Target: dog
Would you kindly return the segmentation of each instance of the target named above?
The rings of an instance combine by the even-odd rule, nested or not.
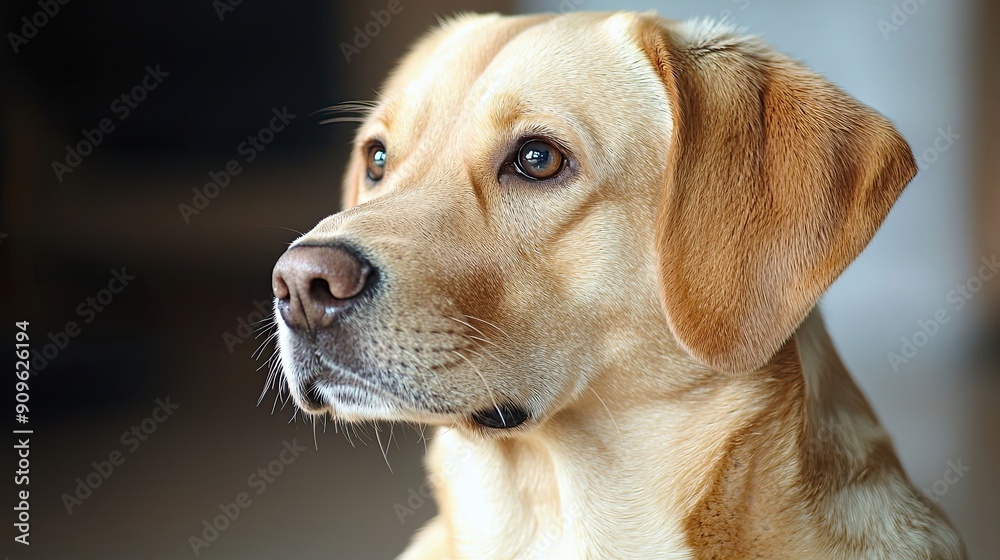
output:
[[[678,22],[640,13],[575,13],[560,15],[462,15],[446,22],[416,44],[389,78],[360,125],[343,186],[345,208],[297,239],[278,260],[272,277],[283,378],[298,408],[349,422],[404,421],[440,426],[426,459],[440,511],[415,537],[400,559],[958,559],[967,556],[963,544],[941,513],[908,481],[886,432],[838,357],[815,306],[820,296],[866,246],[917,169],[909,147],[890,122],[799,63],[725,25],[708,21]]]

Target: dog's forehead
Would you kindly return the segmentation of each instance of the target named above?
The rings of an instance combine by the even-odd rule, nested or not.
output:
[[[642,112],[650,117],[656,106],[665,107],[665,91],[636,40],[636,18],[618,14],[570,14],[528,29],[514,38],[498,53],[472,86],[466,98],[467,113],[470,118],[490,118],[494,126],[500,128],[517,112],[546,114],[575,121],[591,132],[615,129],[617,123],[607,117],[627,111]]]
[[[401,133],[423,131],[430,125],[443,130],[442,124],[463,118],[470,122],[491,118],[492,125],[501,127],[510,114],[526,107],[537,111],[595,117],[594,127],[614,127],[595,106],[611,109],[627,99],[640,105],[658,105],[646,111],[665,107],[665,94],[648,60],[637,45],[636,30],[639,20],[634,14],[575,13],[559,16],[500,17],[495,15],[461,19],[451,22],[417,46],[388,81],[380,117]]]
[[[491,14],[460,16],[446,23],[419,42],[401,62],[383,87],[380,108],[375,115],[394,128],[406,128],[409,120],[420,122],[439,122],[455,109],[468,94],[469,90],[494,58],[516,35],[548,18],[544,16],[526,17],[504,17]]]

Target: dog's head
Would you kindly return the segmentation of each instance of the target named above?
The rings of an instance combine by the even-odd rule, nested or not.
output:
[[[886,120],[798,64],[720,26],[668,23],[650,15],[619,14],[514,17],[480,16],[456,18],[420,42],[396,70],[358,132],[344,186],[346,210],[324,220],[290,247],[274,270],[283,370],[297,404],[309,412],[329,411],[346,420],[391,419],[501,427],[541,421],[585,392],[591,380],[630,371],[657,363],[722,375],[747,375],[765,366],[788,340],[825,289],[863,249],[916,169],[908,147]]]

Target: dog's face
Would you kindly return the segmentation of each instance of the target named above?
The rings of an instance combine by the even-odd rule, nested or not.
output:
[[[770,155],[753,151],[792,141],[762,130],[746,145],[738,137],[775,119],[764,110],[724,104],[748,78],[716,84],[724,93],[709,93],[693,56],[681,67],[676,42],[657,20],[635,15],[576,14],[517,18],[473,17],[453,21],[418,45],[391,78],[358,133],[344,185],[347,210],[327,218],[293,244],[274,270],[282,363],[291,393],[299,407],[349,420],[389,419],[500,428],[537,424],[587,390],[590,380],[669,359],[691,371],[752,372],[775,353],[828,284],[865,244],[908,177],[905,162],[856,164],[841,182],[808,153],[830,151],[811,136],[800,146],[804,181],[819,175],[835,194],[800,193],[774,181],[748,179],[739,160],[754,160],[758,174],[781,171],[761,168]],[[789,248],[787,241],[835,230],[800,208],[827,202],[853,237],[828,248],[811,239]],[[890,177],[895,194],[860,200],[872,188],[867,166]],[[736,237],[795,222],[786,236],[766,232],[747,247]],[[793,264],[774,262],[772,249],[798,251]],[[761,198],[774,214],[737,207]],[[873,149],[844,144],[844,161]],[[706,130],[680,137],[679,119],[688,127]],[[849,104],[859,120],[878,118]],[[674,82],[684,72],[692,84]],[[766,278],[776,268],[784,277]],[[718,253],[737,251],[722,261]]]
[[[594,29],[568,24],[535,26],[504,42],[532,21],[485,18],[452,24],[456,29],[419,50],[406,61],[359,132],[344,188],[358,205],[323,221],[297,244],[346,243],[366,258],[378,272],[368,295],[330,328],[311,336],[282,328],[282,351],[293,394],[307,408],[303,393],[312,387],[320,402],[344,418],[385,417],[440,421],[499,411],[508,422],[519,405],[535,420],[581,389],[587,378],[608,366],[614,352],[640,340],[638,314],[650,309],[666,331],[656,299],[653,224],[666,160],[660,155],[670,129],[665,90],[637,46],[622,43],[612,30],[595,36]],[[580,78],[602,68],[601,87]],[[647,95],[634,95],[637,83],[647,88]]]

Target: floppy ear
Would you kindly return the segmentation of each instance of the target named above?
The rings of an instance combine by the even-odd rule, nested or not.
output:
[[[672,110],[673,125],[666,181],[656,223],[658,271],[662,304],[675,337],[695,358],[716,369],[733,374],[757,371],[788,340],[828,286],[866,246],[917,168],[908,145],[886,119],[796,62],[768,50],[755,40],[726,35],[699,43],[685,42],[658,23],[648,22],[639,39],[663,81]]]

